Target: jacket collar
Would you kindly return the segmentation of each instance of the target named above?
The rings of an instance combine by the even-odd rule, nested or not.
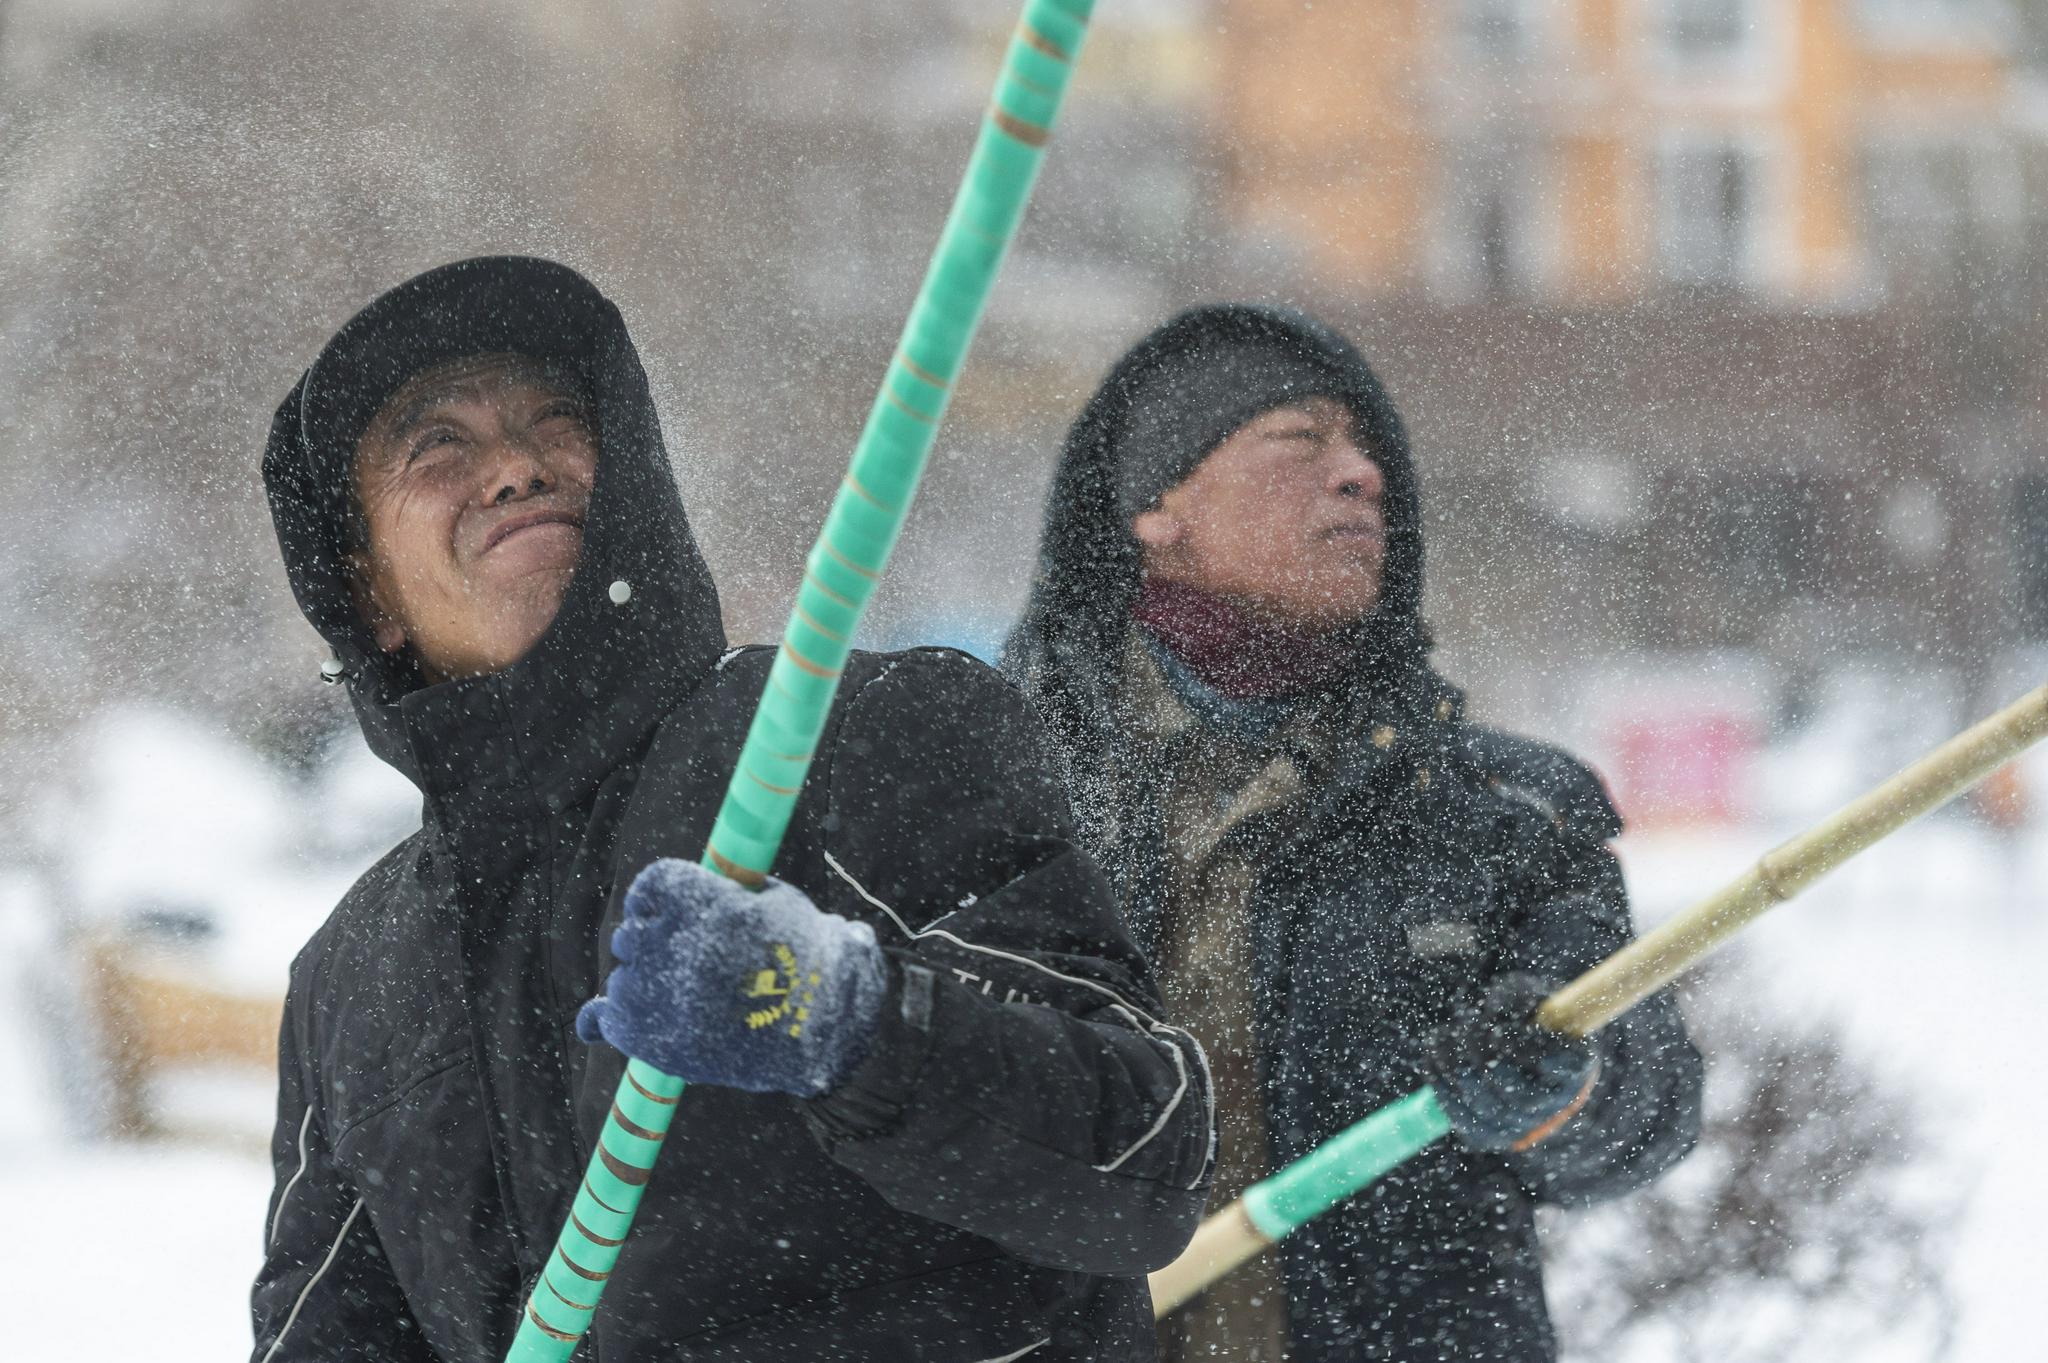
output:
[[[631,590],[626,602],[614,603],[600,575],[580,571],[555,627],[531,656],[504,673],[418,689],[372,711],[357,692],[357,714],[382,751],[437,805],[469,797],[529,798],[556,813],[580,801],[643,748],[652,730],[697,681],[716,650],[693,650],[689,606],[646,578]],[[598,595],[599,606],[576,600],[579,595]]]
[[[1348,766],[1373,764],[1396,746],[1411,750],[1418,740],[1436,747],[1435,733],[1463,718],[1462,696],[1450,684],[1437,681],[1428,695],[1420,697],[1372,687],[1361,678],[1341,693],[1316,693],[1280,701],[1235,701],[1218,694],[1180,666],[1170,652],[1134,624],[1123,643],[1118,700],[1120,728],[1140,745],[1173,742],[1199,728],[1253,746],[1268,747],[1294,755],[1318,784]]]

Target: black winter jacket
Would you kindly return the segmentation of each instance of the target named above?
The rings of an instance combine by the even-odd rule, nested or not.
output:
[[[1428,636],[1420,617],[1422,551],[1417,487],[1400,418],[1350,343],[1299,314],[1223,305],[1182,314],[1126,355],[1076,422],[1054,482],[1035,593],[1006,651],[1005,665],[1036,700],[1064,749],[1087,843],[1111,872],[1139,940],[1151,947],[1160,925],[1164,857],[1159,764],[1118,720],[1123,639],[1138,581],[1138,548],[1113,506],[1118,435],[1143,374],[1219,337],[1280,345],[1325,370],[1325,392],[1350,404],[1385,476],[1388,549],[1380,611],[1356,631],[1354,665],[1332,683],[1352,721],[1333,775],[1283,812],[1287,828],[1260,864],[1252,931],[1254,1032],[1274,1168],[1422,1083],[1416,1043],[1508,970],[1530,970],[1562,983],[1625,944],[1632,934],[1622,874],[1607,845],[1621,825],[1593,773],[1556,749],[1465,722],[1460,695],[1427,665]],[[1659,995],[1602,1032],[1603,1074],[1586,1109],[1529,1153],[1499,1158],[1443,1141],[1281,1244],[1294,1363],[1371,1359],[1548,1360],[1556,1351],[1542,1290],[1533,1207],[1607,1199],[1642,1185],[1682,1157],[1696,1140],[1701,1067],[1674,1004]]]
[[[279,411],[264,469],[281,545],[301,607],[336,649],[368,741],[421,787],[424,827],[361,879],[295,962],[283,1030],[274,1194],[254,1303],[257,1360],[493,1361],[501,1356],[562,1221],[623,1067],[617,1053],[577,1042],[571,1021],[610,963],[600,954],[633,873],[657,856],[699,856],[772,653],[723,654],[716,597],[689,535],[641,371],[616,310],[574,273],[543,262],[497,258],[445,267],[388,293],[342,330]],[[774,871],[828,910],[870,922],[893,961],[891,998],[873,1051],[842,1088],[813,1102],[701,1087],[688,1092],[593,1330],[577,1357],[614,1360],[1138,1360],[1153,1351],[1144,1273],[1176,1255],[1201,1211],[1211,1140],[1200,1049],[1160,1020],[1154,985],[1095,864],[1078,849],[1030,707],[992,672],[958,654],[856,655]],[[527,659],[500,675],[431,687],[371,645],[346,598],[336,444],[405,375],[445,357],[503,349],[568,359],[593,392],[601,454],[580,567],[555,625]]]

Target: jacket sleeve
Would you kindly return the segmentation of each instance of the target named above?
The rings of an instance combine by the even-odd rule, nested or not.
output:
[[[959,655],[923,650],[906,655],[849,701],[831,779],[827,871],[842,894],[834,907],[870,920],[892,961],[891,995],[876,1045],[845,1085],[808,1105],[829,1152],[897,1207],[986,1237],[1025,1261],[1072,1271],[1135,1277],[1171,1261],[1187,1243],[1205,1203],[1213,1143],[1207,1063],[1192,1036],[1165,1023],[1149,967],[1124,928],[1105,876],[1074,843],[1066,801],[1028,705],[991,671]]]
[[[1597,1033],[1601,1070],[1587,1103],[1569,1122],[1528,1152],[1507,1157],[1524,1184],[1541,1200],[1560,1205],[1582,1205],[1618,1196],[1648,1183],[1690,1152],[1699,1135],[1702,1065],[1674,999],[1664,991],[1649,998]],[[1568,831],[1564,875],[1549,882],[1549,892],[1536,900],[1514,927],[1506,965],[1562,984],[1583,973],[1629,943],[1634,936],[1619,862],[1602,841],[1574,838]]]
[[[288,1004],[280,1047],[280,1105],[271,1148],[275,1181],[265,1230],[265,1257],[252,1292],[254,1363],[433,1363],[434,1357],[413,1319],[379,1246],[363,1199],[331,1158],[315,1096],[318,1087],[307,1082],[293,1022],[296,1009]]]

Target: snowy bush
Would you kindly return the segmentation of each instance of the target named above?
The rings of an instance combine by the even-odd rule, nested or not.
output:
[[[1669,1360],[1757,1363],[1779,1360],[1932,1360],[1947,1356],[1957,1310],[1948,1274],[1950,1230],[1960,1219],[1962,1193],[1930,1142],[1922,1109],[1895,1079],[1846,1050],[1831,1027],[1748,1005],[1757,994],[1741,965],[1724,964],[1684,991],[1687,1017],[1709,1067],[1700,1148],[1646,1191],[1608,1206],[1545,1216],[1551,1298],[1567,1359],[1630,1363]]]

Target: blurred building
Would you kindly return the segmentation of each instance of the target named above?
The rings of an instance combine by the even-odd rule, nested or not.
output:
[[[2021,250],[2027,222],[2028,159],[2037,154],[2048,108],[2026,60],[2026,32],[2005,0],[1386,0],[1305,6],[1294,0],[1225,0],[1230,36],[1219,43],[1237,202],[1247,221],[1293,241],[1307,268],[1366,292],[1420,287],[1447,301],[1510,295],[1563,303],[1614,303],[1669,289],[1720,290],[1792,306],[1855,309],[1922,288],[1938,293]]]
[[[0,538],[0,633],[0,772],[0,826],[21,817],[82,716],[137,698],[213,711],[289,752],[347,716],[315,676],[320,652],[285,591],[255,470],[270,411],[332,328],[383,287],[450,258],[499,250],[553,255],[591,274],[630,317],[667,419],[695,525],[719,573],[734,637],[758,640],[779,629],[801,557],[852,445],[970,149],[1015,10],[962,0],[853,5],[822,0],[464,0],[428,8],[393,0],[311,8],[282,1],[0,0],[0,484],[15,532]],[[1215,218],[1192,32],[1205,10],[1189,0],[1122,0],[1105,8],[1058,144],[940,445],[925,498],[876,613],[877,640],[945,633],[987,649],[1027,578],[1044,467],[1079,398],[1073,384],[1175,299],[1174,275],[1197,267]]]
[[[914,0],[885,6],[716,0],[692,6],[673,69],[686,159],[678,173],[703,215],[698,238],[682,250],[716,305],[715,349],[696,372],[730,374],[732,381],[695,385],[692,425],[723,434],[709,455],[709,499],[791,513],[743,517],[708,532],[728,574],[727,611],[748,638],[780,627],[798,564],[870,403],[962,173],[1017,13],[1012,5],[969,0]],[[1215,190],[1216,151],[1205,116],[1208,6],[1198,0],[1122,0],[1099,8],[1030,211],[997,288],[913,518],[868,632],[875,642],[941,639],[990,655],[1028,580],[1044,479],[1062,431],[1117,348],[1213,275],[1220,206]],[[686,350],[702,322],[677,313],[675,343]],[[784,387],[764,390],[759,375],[780,374]]]
[[[1511,708],[1554,708],[1590,659],[1631,651],[1743,650],[1766,659],[1792,707],[1833,659],[1883,656],[1905,671],[1947,669],[1971,702],[2037,661],[2048,630],[2048,472],[2042,298],[2048,95],[2040,60],[2041,5],[1971,0],[1218,0],[1218,128],[1241,277],[1294,292],[1353,323],[1416,425],[1435,528],[1435,610],[1454,662]]]
[[[872,619],[871,643],[937,639],[989,652],[1027,589],[1044,490],[1062,433],[1116,353],[1178,306],[1223,295],[1298,301],[1349,327],[1385,374],[1415,429],[1431,523],[1431,602],[1448,669],[1492,712],[1556,734],[1608,690],[1661,706],[1668,671],[1706,670],[1772,725],[1831,692],[1869,694],[1839,671],[1922,679],[1945,713],[1987,700],[2048,655],[2048,346],[2041,320],[2048,109],[2038,0],[1104,0],[1040,185]],[[667,419],[694,524],[719,575],[734,638],[773,634],[957,184],[1015,7],[986,0],[466,0],[309,6],[278,0],[0,0],[0,489],[15,533],[0,538],[0,827],[23,819],[82,714],[137,699],[209,711],[286,754],[346,719],[278,570],[254,465],[270,409],[329,331],[378,289],[439,261],[492,250],[552,254],[590,273],[630,316]]]

